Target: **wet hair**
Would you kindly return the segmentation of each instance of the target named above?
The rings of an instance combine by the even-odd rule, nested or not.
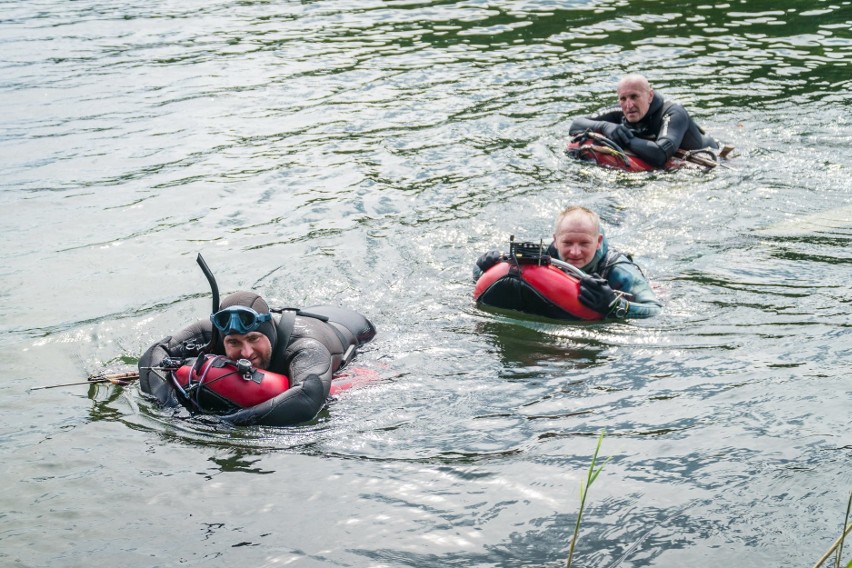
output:
[[[602,232],[601,222],[599,215],[590,209],[579,205],[571,205],[562,210],[557,217],[554,227],[554,235],[558,234],[560,225],[565,218],[576,213],[580,213],[585,215],[596,225],[598,235]]]

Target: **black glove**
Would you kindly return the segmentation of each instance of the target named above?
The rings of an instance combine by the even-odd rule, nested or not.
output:
[[[580,285],[579,301],[586,306],[598,312],[607,315],[615,305],[613,303],[616,298],[616,294],[604,279],[597,275],[582,277]]]
[[[603,121],[599,122],[599,132],[609,139],[612,140],[619,125],[619,124]]]
[[[476,262],[477,267],[484,273],[489,269],[500,262],[504,258],[501,252],[496,250],[494,250],[480,256]]]
[[[623,148],[629,146],[629,142],[634,136],[633,132],[622,124],[619,124],[607,122],[602,122],[601,130],[603,135]]]
[[[617,126],[610,138],[620,146],[623,148],[621,149],[629,148],[630,142],[634,137],[634,132],[622,124]]]
[[[178,357],[166,357],[159,363],[158,367],[162,369],[174,370],[178,369],[186,363],[186,359]]]

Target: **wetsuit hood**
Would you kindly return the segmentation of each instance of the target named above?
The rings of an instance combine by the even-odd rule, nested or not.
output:
[[[260,314],[270,313],[269,307],[266,301],[260,296],[254,292],[242,291],[238,291],[227,296],[221,302],[220,309],[236,306],[242,306],[250,308]],[[274,318],[260,324],[256,331],[264,334],[269,340],[274,353],[277,340],[277,332]],[[224,339],[220,333],[216,333],[216,352],[220,353],[224,353]]]

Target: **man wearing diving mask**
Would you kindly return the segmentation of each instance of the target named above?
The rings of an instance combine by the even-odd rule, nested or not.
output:
[[[273,346],[277,335],[267,304],[260,296],[239,292],[226,298],[224,302],[242,302],[223,307],[216,314],[211,314],[210,319],[222,338],[224,355],[234,361],[241,359],[249,360],[254,368],[270,370]],[[255,311],[255,307],[261,311]]]
[[[323,407],[329,394],[333,373],[341,369],[352,357],[356,349],[374,337],[375,329],[368,319],[355,311],[333,306],[318,306],[304,310],[271,310],[265,300],[256,293],[241,291],[225,297],[218,310],[206,319],[198,321],[172,336],[168,336],[150,347],[139,360],[140,389],[167,407],[184,402],[162,369],[162,363],[170,358],[184,360],[206,354],[221,355],[232,361],[248,360],[253,368],[285,375],[289,380],[289,388],[267,401],[252,407],[237,409],[222,416],[226,420],[237,425],[254,424],[281,425],[294,424],[312,419]]]

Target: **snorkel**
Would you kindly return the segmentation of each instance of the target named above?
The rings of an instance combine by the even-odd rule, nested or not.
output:
[[[211,314],[219,311],[219,290],[214,276],[200,253],[197,255],[197,261],[208,281],[210,285],[212,293],[212,309]]]
[[[203,411],[201,407],[181,385],[176,376],[176,372],[184,363],[189,364],[188,359],[181,359],[177,366],[168,373],[169,381],[174,390],[178,402],[193,414]],[[192,367],[192,371],[197,375],[201,372],[201,368],[207,360],[207,355],[213,351],[218,338],[218,332],[214,325],[209,342],[205,345],[198,347]],[[215,278],[199,252],[196,259],[210,285],[212,293],[212,313],[218,311],[220,301],[218,287]]]
[[[214,276],[200,253],[198,253],[196,261],[201,268],[210,285],[212,294],[212,309],[211,314],[216,313],[219,309],[220,302],[218,286]],[[218,330],[214,326],[212,330],[211,338],[207,345],[201,349],[201,355],[212,352],[216,342]],[[204,357],[199,357],[197,362],[203,362]]]

